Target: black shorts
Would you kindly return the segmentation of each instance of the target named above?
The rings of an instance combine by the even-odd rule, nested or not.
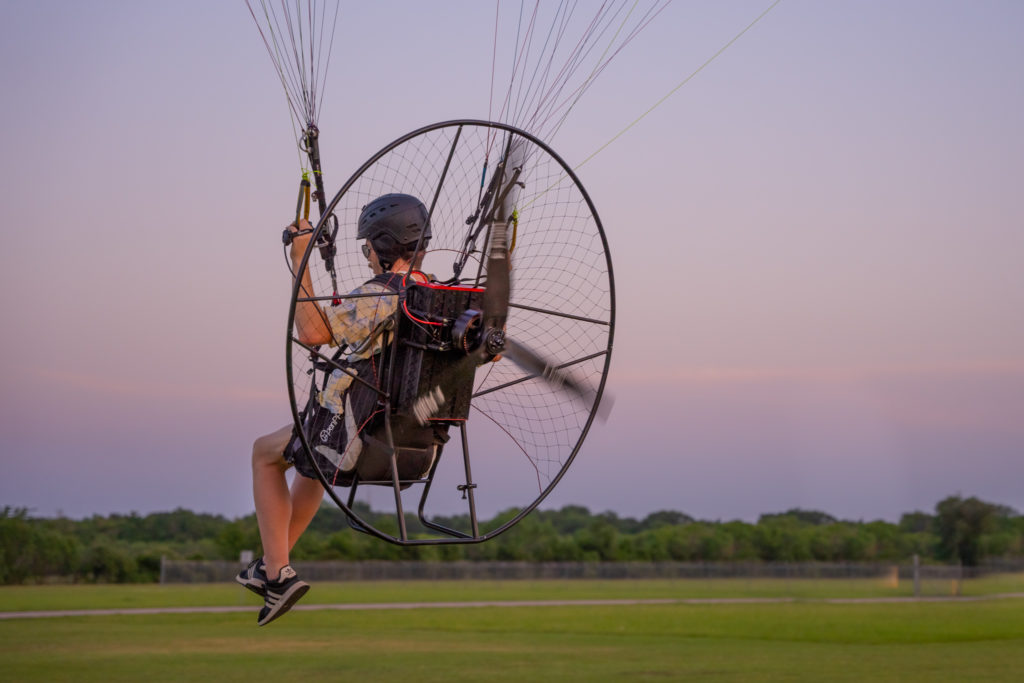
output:
[[[356,478],[369,483],[392,483],[392,457],[381,433],[381,424],[374,422],[360,435],[350,440],[348,432],[355,429],[355,422],[346,419],[345,413],[335,413],[313,402],[303,428],[308,440],[311,453],[328,484],[335,486],[351,486]],[[425,476],[448,439],[448,427],[441,424],[432,424],[425,427],[409,430],[395,450],[399,479],[414,480]],[[297,473],[312,480],[319,478],[296,430],[293,434],[283,454],[284,459],[295,467]],[[352,411],[352,404],[346,401],[346,408]],[[404,482],[400,488],[407,488],[410,483]],[[353,415],[361,415],[357,409]]]
[[[352,468],[347,472],[341,469],[346,451],[350,446],[345,423],[344,414],[333,412],[314,403],[311,414],[306,419],[304,430],[309,440],[309,446],[320,470],[328,482],[342,484],[344,479],[351,479]],[[316,472],[303,445],[297,430],[293,428],[293,434],[283,453],[284,460],[293,465],[298,474],[311,479],[318,479]]]

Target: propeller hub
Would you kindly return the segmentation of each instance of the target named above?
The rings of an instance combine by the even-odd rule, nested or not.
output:
[[[504,351],[506,343],[506,336],[504,330],[496,329],[491,329],[486,334],[486,339],[485,343],[487,352],[493,355],[498,355]]]

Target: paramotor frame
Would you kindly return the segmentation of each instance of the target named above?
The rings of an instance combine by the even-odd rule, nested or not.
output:
[[[391,532],[372,525],[354,510],[356,493],[368,483],[354,473],[346,498],[336,492],[337,473],[324,472],[313,457],[308,411],[327,384],[328,374],[347,371],[342,359],[301,343],[293,334],[297,304],[304,301],[345,301],[354,295],[304,296],[299,286],[303,272],[310,268],[316,293],[330,286],[322,265],[311,256],[323,231],[334,228],[322,217],[299,268],[289,310],[287,347],[290,402],[302,447],[327,492],[356,529],[399,545],[481,542],[505,532],[542,502],[566,473],[598,413],[610,363],[615,318],[614,285],[608,245],[596,209],[576,174],[550,147],[532,135],[507,124],[467,119],[431,124],[398,138],[364,163],[339,190],[322,215],[338,217],[339,237],[354,237],[355,219],[363,204],[388,191],[419,195],[427,204],[434,235],[424,267],[440,290],[484,290],[474,305],[483,308],[491,346],[457,360],[458,349],[446,351],[449,376],[468,373],[472,378],[472,423],[490,427],[490,438],[481,439],[488,466],[503,454],[528,468],[530,481],[500,465],[488,493],[515,487],[514,514],[483,531],[476,515],[481,482],[473,476],[469,431],[466,419],[441,419],[446,430],[457,426],[462,455],[459,483],[454,490],[466,500],[468,528],[458,529],[438,522],[427,508],[443,456],[442,448],[419,476],[403,473],[397,458],[404,425],[409,424],[409,401],[396,406],[396,360],[409,341],[391,330],[383,334],[393,350],[373,373],[384,417],[381,441],[390,447],[390,480],[372,481],[393,488],[397,531]],[[363,283],[366,263],[344,248],[337,253],[339,290],[354,289]],[[415,538],[408,532],[401,491],[415,485],[423,485],[416,512],[422,527],[438,535]],[[492,168],[486,165],[497,135],[502,141]],[[432,324],[406,309],[401,313],[415,325]],[[494,254],[505,253],[512,267],[502,272]],[[405,290],[378,294],[407,301]],[[497,353],[508,357],[500,362],[485,362]],[[454,314],[437,318],[452,327]],[[350,447],[361,438],[348,433]],[[506,292],[514,275],[513,296]]]

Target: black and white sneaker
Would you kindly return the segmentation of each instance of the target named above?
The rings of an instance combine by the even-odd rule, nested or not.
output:
[[[287,565],[281,569],[277,580],[268,580],[265,585],[265,605],[258,614],[258,625],[262,626],[272,621],[286,612],[309,590],[309,585],[298,578],[294,569]]]
[[[253,592],[262,597],[265,595],[267,579],[262,558],[258,558],[252,562],[235,577],[236,582]]]

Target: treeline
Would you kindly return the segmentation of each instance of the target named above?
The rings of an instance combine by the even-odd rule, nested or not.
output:
[[[905,562],[915,553],[927,562],[976,564],[985,559],[1024,557],[1024,517],[1008,507],[954,495],[938,503],[934,513],[916,512],[904,514],[898,523],[841,521],[821,511],[795,509],[761,516],[757,522],[696,520],[681,512],[659,511],[639,520],[610,513],[593,514],[581,506],[567,506],[558,510],[536,511],[500,537],[482,544],[402,548],[351,530],[339,509],[325,505],[292,553],[292,560],[429,560],[622,561]],[[238,560],[241,550],[260,550],[255,514],[233,520],[181,509],[164,513],[97,516],[81,520],[32,518],[25,509],[0,509],[0,584],[53,580],[92,582],[145,582],[158,580],[161,559]],[[357,508],[361,516],[376,527],[394,533],[398,527],[393,515],[377,514],[364,505]],[[435,520],[452,528],[469,529],[467,517],[448,517]],[[516,513],[510,510],[485,523],[482,528],[495,528]],[[412,516],[406,522],[411,534],[426,533]]]

